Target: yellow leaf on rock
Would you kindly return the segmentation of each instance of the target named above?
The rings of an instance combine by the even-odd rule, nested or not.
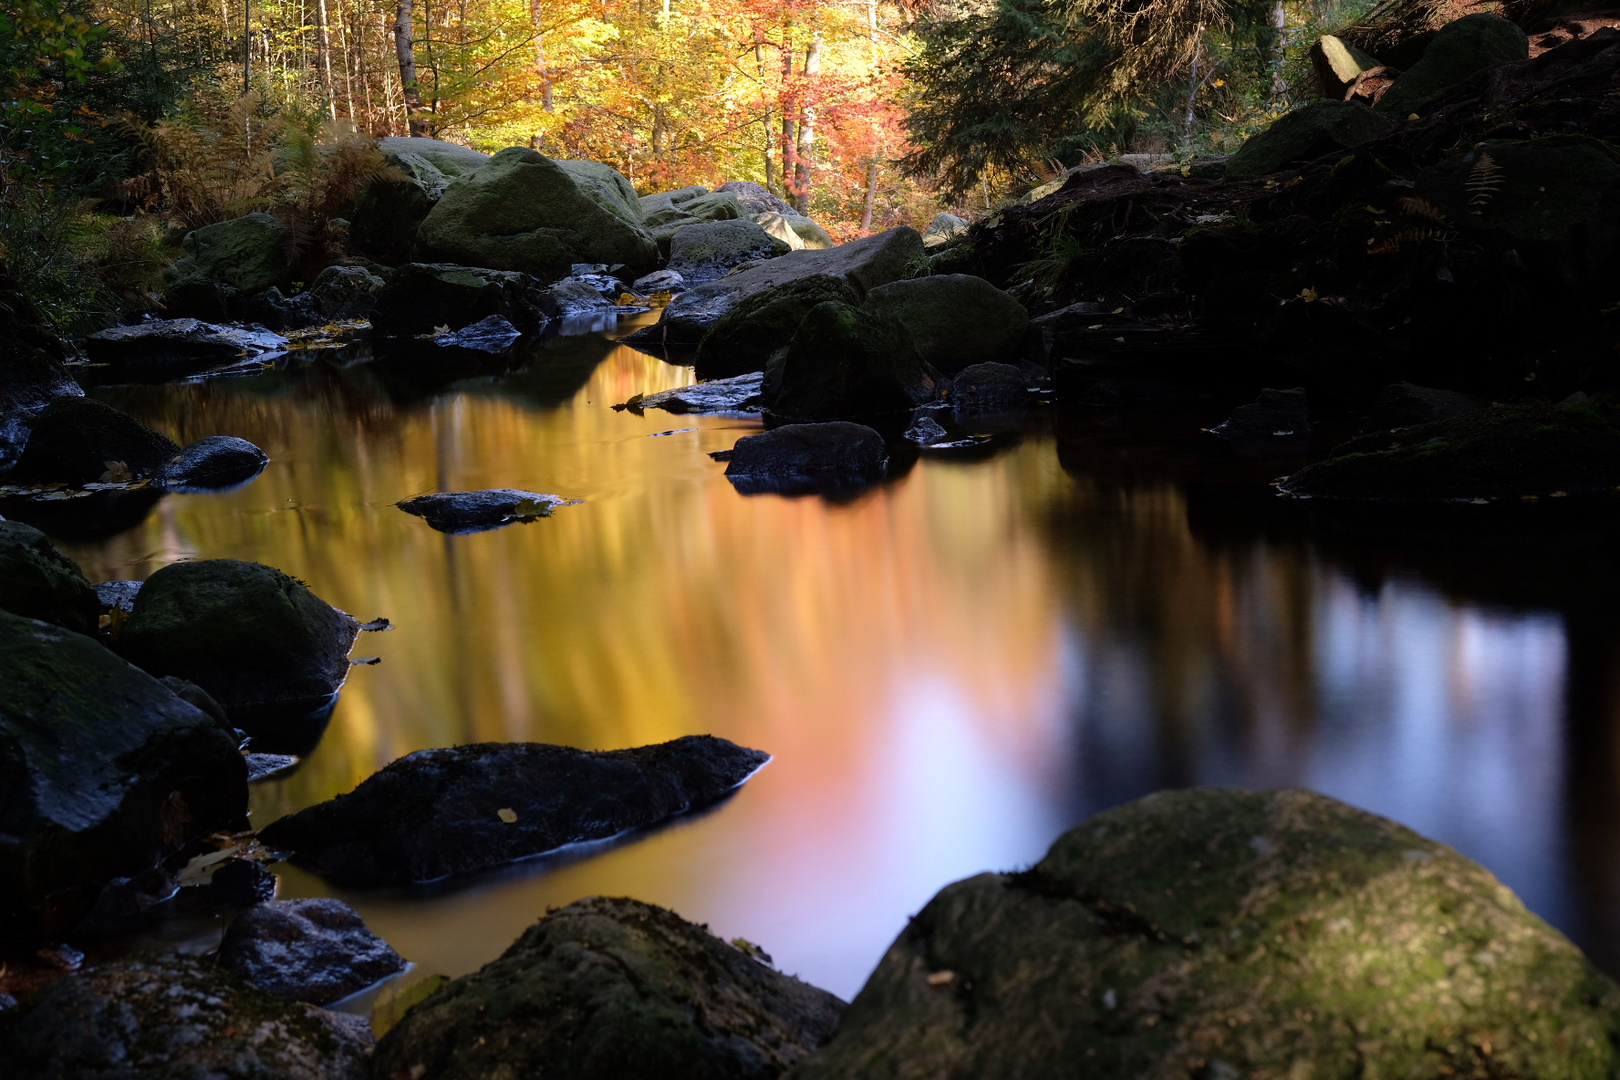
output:
[[[518,817],[514,810],[510,808],[502,808],[497,811],[497,816],[505,823],[511,824],[516,822]]]

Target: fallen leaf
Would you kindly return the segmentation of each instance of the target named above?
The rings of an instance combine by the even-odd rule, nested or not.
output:
[[[133,479],[133,474],[128,465],[121,461],[104,461],[106,470],[99,479],[101,483],[111,482],[115,483],[126,482]]]
[[[932,973],[927,976],[927,981],[928,985],[935,987],[945,986],[951,984],[956,978],[954,971],[947,970],[943,970]]]
[[[501,821],[509,824],[514,823],[519,819],[514,810],[510,808],[502,808],[497,811],[497,815]]]
[[[513,517],[523,520],[532,520],[539,517],[550,517],[552,510],[551,503],[543,503],[530,499],[523,499],[517,504],[512,513]]]

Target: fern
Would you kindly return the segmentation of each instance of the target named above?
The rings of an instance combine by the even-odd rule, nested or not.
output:
[[[1504,179],[1502,170],[1488,152],[1482,151],[1464,186],[1470,196],[1469,205],[1473,214],[1481,214],[1499,191]]]
[[[1418,219],[1442,226],[1449,226],[1449,221],[1441,209],[1424,199],[1415,197],[1403,197],[1395,200],[1395,206],[1398,212],[1406,217]]]

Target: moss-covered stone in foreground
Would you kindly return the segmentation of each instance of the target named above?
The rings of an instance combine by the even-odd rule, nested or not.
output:
[[[1620,988],[1481,867],[1401,826],[1310,791],[1191,790],[1160,793],[1102,814],[1062,836],[1036,868],[1022,874],[983,874],[946,888],[907,926],[849,1009],[834,1040],[793,1072],[793,1080],[902,1078],[1027,1080],[1075,1076],[1143,1080],[1196,1077],[1397,1080],[1450,1076],[1557,1080],[1614,1076],[1620,1068]]]

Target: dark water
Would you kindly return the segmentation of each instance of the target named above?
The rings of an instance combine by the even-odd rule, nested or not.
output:
[[[762,945],[781,967],[848,998],[904,923],[940,886],[968,874],[1029,864],[1066,828],[1107,806],[1171,785],[1308,786],[1407,823],[1485,863],[1535,909],[1616,970],[1616,778],[1613,550],[1603,535],[1381,539],[1299,527],[1266,498],[1232,501],[1199,461],[1154,448],[1196,438],[1196,419],[1131,422],[1037,412],[1022,431],[970,456],[927,455],[886,484],[846,500],[737,495],[707,455],[758,426],[747,420],[613,412],[610,404],[691,381],[692,373],[594,336],[563,338],[508,370],[322,356],[258,377],[96,391],[182,442],[213,433],[250,438],[274,459],[255,483],[223,495],[169,495],[117,536],[64,542],[94,580],[144,576],[177,558],[236,557],[280,566],[361,619],[387,615],[399,629],[363,637],[356,651],[383,662],[355,670],[322,743],[294,775],[255,788],[257,823],[345,791],[390,760],[419,748],[479,740],[539,740],[606,749],[708,732],[772,752],[776,760],[723,806],[633,840],[418,894],[340,890],[283,867],[282,896],[336,894],[424,971],[460,975],[491,959],[549,906],[600,893],[637,896]],[[494,486],[530,488],[583,500],[545,520],[472,536],[445,537],[392,505],[413,493]]]

